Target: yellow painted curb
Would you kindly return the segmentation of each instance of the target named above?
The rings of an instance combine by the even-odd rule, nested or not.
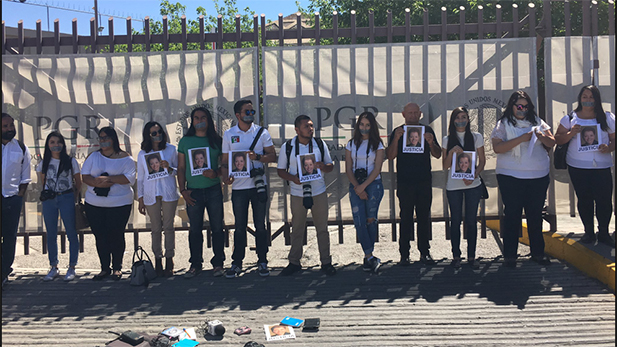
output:
[[[597,279],[609,286],[615,293],[615,262],[596,253],[572,239],[568,238],[556,233],[552,233],[548,231],[543,231],[545,246],[545,253],[553,257],[566,261],[585,273],[589,276]],[[519,238],[519,242],[529,245],[529,241],[526,224],[523,222],[523,236]],[[500,231],[500,224],[499,220],[491,220],[486,222],[488,228],[495,230]]]

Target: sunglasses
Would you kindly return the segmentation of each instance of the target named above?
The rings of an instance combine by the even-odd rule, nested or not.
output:
[[[99,141],[103,141],[111,139],[109,136],[99,136],[98,139]]]
[[[246,110],[245,114],[248,116],[252,116],[255,115],[256,111],[255,113],[255,110]]]
[[[163,133],[162,130],[155,130],[151,132],[150,135],[153,137]]]
[[[517,110],[521,110],[525,109],[526,110],[528,109],[528,105],[517,104],[513,105],[515,106]]]

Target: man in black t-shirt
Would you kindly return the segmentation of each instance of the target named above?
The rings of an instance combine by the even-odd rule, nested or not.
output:
[[[415,207],[418,227],[417,236],[417,245],[420,252],[420,260],[425,264],[430,265],[435,263],[430,254],[429,234],[432,197],[431,155],[436,158],[441,158],[441,148],[436,139],[433,129],[425,124],[425,132],[424,136],[425,144],[423,153],[403,153],[404,137],[404,125],[418,125],[422,114],[419,107],[416,103],[409,103],[403,109],[402,114],[405,120],[405,124],[394,129],[389,139],[389,145],[386,151],[387,159],[392,160],[397,157],[397,195],[399,199],[401,223],[400,227],[399,250],[401,257],[400,265],[410,265],[410,239],[414,232],[413,213]]]

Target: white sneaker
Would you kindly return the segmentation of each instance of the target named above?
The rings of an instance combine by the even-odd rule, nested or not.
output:
[[[66,274],[64,278],[64,281],[71,281],[76,277],[75,270],[74,268],[70,267],[69,267]]]
[[[48,274],[44,277],[43,281],[51,281],[56,277],[58,276],[59,272],[57,267],[52,267]]]

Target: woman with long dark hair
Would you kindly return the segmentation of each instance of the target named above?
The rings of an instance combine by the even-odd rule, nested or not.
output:
[[[549,126],[537,116],[531,97],[524,91],[517,91],[512,94],[502,116],[498,121],[491,135],[493,148],[497,156],[496,171],[499,187],[504,205],[503,242],[503,253],[506,267],[516,267],[519,233],[522,223],[522,213],[524,208],[527,222],[527,228],[531,251],[531,260],[542,265],[550,265],[550,260],[544,253],[544,240],[542,232],[542,212],[549,183],[550,160],[548,152],[555,142]],[[531,141],[535,137],[538,141]]]
[[[178,155],[175,146],[167,143],[168,137],[164,128],[157,122],[151,121],[145,124],[142,134],[143,138],[141,145],[141,150],[138,155],[137,178],[138,202],[138,209],[141,214],[148,214],[151,224],[152,248],[155,258],[155,269],[158,276],[169,277],[173,275],[175,248],[175,237],[174,220],[179,197],[175,177],[178,164]],[[154,180],[147,180],[148,172],[146,165],[146,154],[161,151],[163,160],[160,161],[161,171],[168,170],[168,175],[162,178]],[[164,245],[164,254],[162,244],[162,232],[165,236]],[[165,257],[165,267],[163,270],[163,257]],[[154,156],[156,160],[160,158]]]
[[[186,209],[189,220],[190,227],[189,231],[190,267],[184,276],[188,279],[193,278],[202,271],[203,257],[203,233],[204,213],[207,208],[212,235],[212,247],[214,254],[211,263],[214,269],[213,274],[217,276],[223,276],[224,248],[223,219],[223,199],[220,175],[220,160],[222,152],[222,138],[216,131],[210,111],[204,107],[198,107],[193,109],[190,115],[191,123],[186,135],[181,139],[178,145],[178,173],[177,177],[180,191],[186,203]],[[190,169],[191,154],[193,149],[209,147],[210,168],[194,174]]]
[[[59,275],[58,264],[58,249],[57,245],[58,219],[59,213],[63,223],[69,243],[69,267],[64,278],[65,282],[75,279],[75,268],[77,264],[79,252],[79,243],[75,221],[75,191],[79,192],[81,188],[81,178],[79,165],[76,160],[68,155],[64,138],[59,132],[53,131],[46,137],[43,159],[36,169],[39,176],[39,180],[43,185],[43,192],[41,196],[43,217],[47,233],[47,239],[48,257],[52,268],[44,278],[44,281],[50,281]]]
[[[135,182],[136,169],[134,160],[128,153],[120,149],[119,141],[116,131],[110,127],[104,127],[99,130],[98,137],[100,149],[91,153],[85,161],[82,170],[83,182],[88,186],[85,197],[86,214],[96,241],[96,245],[101,267],[101,272],[93,277],[93,280],[101,280],[110,275],[115,280],[119,280],[122,276],[122,262],[125,249],[125,229],[130,215],[133,202],[133,191],[132,186]]]
[[[615,248],[615,240],[610,237],[608,229],[612,214],[612,208],[613,178],[611,172],[613,161],[611,154],[615,149],[615,117],[613,113],[604,111],[599,89],[593,85],[589,85],[582,88],[578,95],[578,105],[572,113],[563,117],[555,135],[556,143],[560,145],[569,142],[566,160],[571,181],[577,196],[577,208],[584,227],[584,234],[580,241],[584,243],[592,243],[596,241],[596,235],[594,231],[594,204],[598,228],[597,240]],[[596,137],[597,151],[578,151],[581,141],[577,139],[577,134],[585,135],[583,129],[595,129],[599,123],[601,131]]]
[[[346,174],[350,182],[349,193],[354,222],[359,240],[364,252],[363,270],[369,272],[377,272],[382,261],[373,255],[374,245],[377,240],[378,230],[378,214],[379,206],[384,194],[384,190],[380,174],[385,155],[385,149],[381,140],[377,123],[374,115],[370,112],[364,112],[359,115],[354,128],[353,137],[347,144],[345,154]]]
[[[443,167],[445,171],[451,168],[453,156],[457,153],[457,160],[464,155],[463,151],[476,152],[477,163],[473,180],[467,179],[452,179],[448,173],[447,177],[446,192],[450,209],[450,224],[451,242],[453,257],[452,266],[458,269],[461,265],[461,255],[460,244],[461,232],[460,227],[463,217],[463,205],[465,212],[465,225],[467,232],[467,262],[473,268],[479,268],[479,263],[475,257],[477,237],[477,211],[482,191],[479,173],[484,170],[485,160],[484,141],[481,133],[471,132],[469,113],[465,107],[456,107],[451,114],[448,129],[448,135],[443,138]]]

